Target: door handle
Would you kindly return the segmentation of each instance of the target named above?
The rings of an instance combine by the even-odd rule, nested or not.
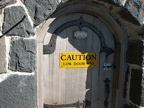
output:
[[[110,63],[104,63],[103,68],[105,70],[111,70],[115,68],[116,68],[116,66]]]
[[[110,82],[109,78],[107,78],[104,80],[105,86],[105,90],[106,94],[105,98],[104,103],[105,108],[108,108],[108,101],[110,90],[109,84]]]

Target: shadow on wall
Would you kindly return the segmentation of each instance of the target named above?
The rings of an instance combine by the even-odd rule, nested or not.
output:
[[[36,81],[35,76],[31,74],[32,75],[18,75],[12,74],[14,75],[9,75],[4,81],[0,82],[0,108],[36,108],[37,103],[36,100],[36,87],[35,89],[36,85]]]

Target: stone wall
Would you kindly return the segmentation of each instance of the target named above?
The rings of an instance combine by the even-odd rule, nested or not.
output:
[[[126,100],[125,108],[137,108],[140,106],[144,106],[144,84],[143,77],[144,77],[142,68],[143,66],[143,60],[142,56],[143,44],[144,29],[141,24],[144,24],[144,0],[68,0],[10,0],[0,0],[0,55],[1,53],[0,60],[0,108],[37,108],[36,79],[36,46],[37,30],[40,26],[39,25],[44,21],[59,7],[63,4],[65,6],[70,3],[75,2],[87,2],[99,4],[103,7],[115,14],[118,18],[115,18],[120,25],[124,28],[127,34],[128,42],[128,46],[127,57],[128,67],[125,80],[125,85],[124,96]]]
[[[140,24],[144,24],[144,0],[111,0],[118,4],[120,4],[120,5],[125,7],[132,15],[133,16],[138,20]]]

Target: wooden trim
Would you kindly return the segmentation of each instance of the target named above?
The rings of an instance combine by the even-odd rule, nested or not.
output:
[[[98,7],[95,7],[91,5],[83,4],[77,4],[73,5],[63,8],[62,9],[58,11],[49,18],[46,22],[42,28],[40,32],[41,35],[42,33],[41,37],[39,34],[38,37],[38,42],[40,39],[40,42],[42,42],[44,38],[45,35],[42,34],[46,32],[44,31],[48,31],[43,29],[46,29],[50,24],[50,22],[51,24],[54,20],[69,14],[80,12],[93,15],[93,16],[97,17],[107,25],[111,30],[114,34],[115,38],[117,42],[117,43],[122,44],[120,43],[125,44],[126,42],[126,38],[125,38],[121,29],[117,23],[114,19],[109,13],[102,9]]]
[[[38,34],[37,41],[37,43],[43,43],[45,34],[46,34],[50,24],[56,19],[54,18],[49,18],[42,27]]]
[[[43,92],[43,68],[41,68],[43,65],[43,43],[37,43],[37,100],[38,108],[43,108],[43,94],[42,96]]]
[[[115,45],[114,58],[114,64],[117,64],[115,70],[114,68],[113,77],[113,85],[112,98],[112,108],[118,108],[115,106],[119,106],[116,104],[118,104],[117,99],[117,94],[119,87],[119,79],[120,67],[119,63],[120,65],[120,45],[118,44]]]

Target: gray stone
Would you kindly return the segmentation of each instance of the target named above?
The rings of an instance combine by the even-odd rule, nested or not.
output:
[[[126,7],[131,14],[138,20],[140,24],[143,24],[144,22],[144,2],[141,0],[129,0],[126,5]]]
[[[6,48],[5,41],[5,37],[1,38],[0,39],[0,73],[2,73],[6,72]]]
[[[140,66],[138,66],[133,64],[129,64],[127,69],[125,78],[125,82],[124,86],[125,84],[124,93],[125,103],[124,108],[139,108],[140,104],[141,106],[141,101],[142,97],[140,97],[144,94],[142,94],[142,90],[141,90],[142,88],[141,83],[142,85],[141,80],[142,82],[142,69],[138,67]]]
[[[141,102],[141,106],[143,106],[144,108],[144,70],[143,70],[142,77],[142,81],[141,85],[142,87],[142,91]],[[144,69],[144,49],[143,50],[143,67]],[[143,40],[143,44],[144,45],[144,42]],[[143,49],[144,47],[144,46],[143,46]]]
[[[141,40],[135,39],[129,39],[128,41],[127,56],[127,62],[131,64],[136,64],[142,66],[142,56],[143,44]]]
[[[6,8],[4,14],[5,16],[4,18],[3,31],[1,32],[5,33],[7,31],[19,22],[24,17],[25,13],[24,9],[21,7],[20,6],[16,7]],[[34,35],[34,32],[32,27],[27,17],[25,19],[10,31],[6,34],[8,35],[13,36],[30,37],[32,35]]]
[[[35,11],[36,7],[36,1],[34,0],[25,0],[24,2],[28,10],[29,14],[31,17],[33,21],[36,21],[34,19],[35,15],[36,11],[35,13],[36,9]],[[36,22],[34,22],[34,23],[35,23]]]
[[[36,108],[37,101],[36,100],[37,96],[36,93],[36,76],[34,75],[10,75],[10,76],[0,83],[0,108]]]
[[[13,4],[17,2],[17,0],[10,0],[10,3],[8,4]]]
[[[131,14],[129,15],[129,14],[124,17],[127,17],[124,19],[127,20],[126,18],[128,17],[131,17],[129,18],[134,19],[135,18],[139,24],[142,24],[140,25],[144,24],[144,1],[142,0],[90,0],[92,1],[96,1],[102,3],[102,2],[109,3],[105,5],[107,8],[107,5],[110,10],[111,10],[111,9],[116,11],[119,7],[118,5],[122,6],[120,7],[126,10]],[[111,7],[115,7],[116,5],[116,8],[115,9]],[[129,16],[132,15],[134,17]],[[109,6],[110,5],[112,6]]]
[[[0,8],[4,8],[5,6],[9,4],[10,0],[0,0]]]
[[[32,19],[33,19],[34,23],[35,26],[39,24],[43,21],[45,20],[53,13],[57,6],[59,2],[59,0],[25,0],[24,4],[25,4],[28,9],[29,12]]]
[[[3,8],[8,5],[16,3],[16,0],[0,0],[0,9]]]
[[[24,39],[20,38],[21,39],[12,39],[11,46],[10,54],[9,69],[14,71],[27,72],[31,72],[35,71],[36,67],[36,60],[35,62],[36,56],[36,49],[35,40],[31,39],[33,40]]]
[[[142,91],[141,92],[142,88],[141,84],[142,78],[142,70],[132,69],[131,72],[130,89],[130,100],[135,104],[139,105],[140,107],[141,103],[141,99]]]
[[[143,73],[141,87],[142,85],[142,89],[140,90],[142,90],[141,101],[141,106],[143,106],[144,108],[144,73]]]

